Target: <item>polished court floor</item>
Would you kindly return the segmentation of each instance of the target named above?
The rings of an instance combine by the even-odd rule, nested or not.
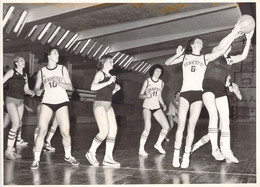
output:
[[[25,126],[23,129],[23,138],[27,141],[29,141],[29,145],[25,147],[16,147],[18,153],[22,155],[22,159],[10,160],[4,159],[3,185],[78,185],[129,184],[228,184],[256,184],[256,126],[255,122],[240,123],[234,121],[231,125],[232,148],[235,156],[239,159],[240,163],[238,164],[215,161],[211,153],[210,144],[205,145],[191,155],[191,161],[189,169],[173,168],[172,164],[173,150],[173,145],[176,127],[169,133],[170,142],[165,142],[164,145],[166,151],[166,155],[162,155],[152,147],[157,139],[160,129],[158,124],[154,121],[146,146],[146,150],[150,156],[146,158],[138,156],[139,139],[142,132],[143,125],[141,122],[137,123],[119,123],[118,134],[114,153],[115,159],[121,163],[121,168],[102,167],[102,162],[105,149],[104,142],[97,151],[97,158],[101,165],[98,167],[91,166],[85,157],[85,153],[89,149],[91,142],[97,131],[96,124],[71,124],[72,148],[72,154],[82,163],[78,166],[72,166],[63,160],[64,154],[60,133],[57,131],[52,140],[52,145],[56,148],[55,152],[42,152],[40,165],[38,170],[30,170],[30,165],[33,159],[33,155],[32,151],[33,145],[33,133],[35,126]],[[207,121],[200,120],[196,128],[195,137],[195,141],[207,132]],[[5,137],[4,145],[6,146],[7,131],[3,132]]]

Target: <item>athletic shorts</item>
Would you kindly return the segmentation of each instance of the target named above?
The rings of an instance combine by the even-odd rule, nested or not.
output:
[[[64,106],[68,106],[68,103],[70,102],[64,102],[62,103],[56,104],[42,103],[42,105],[46,105],[47,106],[52,110],[54,111],[52,112],[55,112],[59,109]]]
[[[95,110],[95,108],[100,106],[104,107],[107,112],[112,106],[112,103],[109,101],[94,101],[93,106],[93,110]]]
[[[7,95],[6,99],[6,103],[4,104],[8,105],[9,103],[13,103],[17,106],[16,107],[22,106],[20,105],[24,104],[24,100],[23,99],[19,99],[11,97],[8,97]]]
[[[222,82],[214,80],[206,79],[204,79],[203,84],[203,93],[210,92],[214,94],[216,99],[217,98],[222,97],[227,95],[226,93],[226,89]]]
[[[162,108],[153,109],[143,108],[149,110],[150,110],[152,114],[153,114]]]
[[[184,98],[191,104],[197,101],[202,101],[202,91],[185,91],[187,92],[182,92],[180,93],[180,97],[183,97]]]

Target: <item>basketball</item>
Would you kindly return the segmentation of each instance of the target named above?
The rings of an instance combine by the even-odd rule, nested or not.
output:
[[[241,16],[240,16],[237,22],[239,25],[241,29],[241,33],[242,32],[246,34],[250,33],[253,29],[254,31],[255,25],[255,21],[253,17],[249,15],[243,15]]]

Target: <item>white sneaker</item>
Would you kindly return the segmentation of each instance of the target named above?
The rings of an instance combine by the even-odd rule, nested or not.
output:
[[[188,168],[189,166],[190,158],[189,160],[190,154],[191,153],[185,153],[184,152],[183,157],[181,165],[181,168]]]
[[[234,156],[232,151],[231,150],[229,151],[223,151],[223,155],[226,160],[226,162],[230,163],[234,162],[232,163],[239,163],[239,160]]]
[[[103,165],[106,166],[120,167],[121,164],[120,163],[115,161],[112,156],[107,156],[106,154],[103,161]]]
[[[30,169],[34,170],[32,169],[38,169],[39,165],[39,161],[33,161],[33,162],[30,167]]]
[[[166,154],[165,150],[163,149],[161,145],[159,145],[155,144],[154,147],[156,149],[162,154]]]
[[[95,166],[99,166],[99,163],[96,158],[96,155],[89,151],[85,154],[85,156],[90,163],[91,165]]]
[[[173,167],[177,167],[175,168],[180,167],[179,156],[180,158],[180,150],[176,150],[176,148],[173,155],[173,162],[172,163]]]
[[[17,140],[16,143],[17,146],[24,146],[28,145],[28,142],[25,142],[22,138],[21,140]]]
[[[147,157],[148,155],[148,153],[143,149],[139,149],[139,155],[142,156]]]
[[[225,159],[221,152],[220,151],[218,147],[215,151],[212,151],[212,154],[214,158],[218,161],[223,161]]]

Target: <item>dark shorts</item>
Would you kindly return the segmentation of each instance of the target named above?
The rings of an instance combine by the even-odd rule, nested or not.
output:
[[[184,98],[191,104],[197,101],[202,101],[202,91],[189,91],[185,92],[182,92],[180,93],[180,97],[183,97]]]
[[[149,110],[150,110],[152,114],[153,114],[162,108],[153,109],[143,108]]]
[[[15,107],[18,107],[23,104],[24,104],[24,100],[23,99],[19,99],[11,97],[8,97],[7,95],[6,99],[6,103],[4,104],[8,105],[9,103],[13,103],[17,106]]]
[[[214,94],[216,99],[217,98],[222,97],[227,95],[226,92],[225,85],[223,85],[223,83],[219,81],[207,79],[206,78],[203,82],[203,93],[210,92]]]
[[[55,112],[59,109],[64,106],[68,106],[68,103],[70,102],[62,102],[64,103],[56,104],[42,103],[42,105],[46,105],[47,106],[52,110]]]

